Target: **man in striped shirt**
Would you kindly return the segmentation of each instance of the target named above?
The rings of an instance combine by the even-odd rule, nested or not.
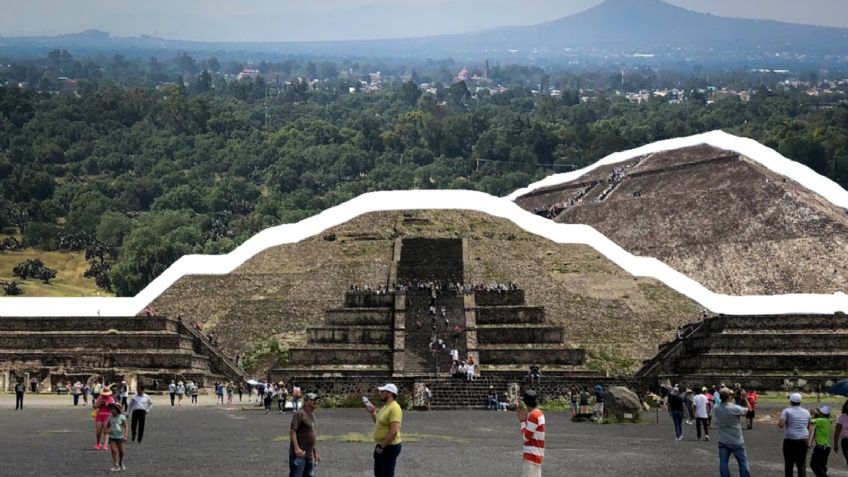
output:
[[[545,423],[545,416],[538,407],[537,395],[535,391],[529,389],[524,392],[522,400],[526,408],[517,405],[517,415],[520,422],[524,442],[523,447],[523,458],[522,477],[540,477],[542,465],[544,459]]]

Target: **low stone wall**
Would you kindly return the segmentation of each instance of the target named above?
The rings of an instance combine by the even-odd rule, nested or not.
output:
[[[525,304],[525,299],[524,290],[509,290],[499,292],[477,291],[474,292],[476,305],[481,307],[492,306],[519,306]]]
[[[788,370],[796,370],[800,373],[841,370],[848,369],[848,355],[813,355],[798,353],[780,355],[772,354],[735,354],[727,352],[721,354],[703,355],[680,358],[676,367],[683,374],[689,374],[695,370],[724,370],[728,373],[737,374],[751,374],[751,372],[785,372],[789,374]]]
[[[554,327],[556,326],[530,328],[518,326],[512,327],[499,327],[489,328],[478,326],[477,331],[477,339],[479,344],[503,344],[507,343],[524,344],[562,343],[564,339],[564,331],[562,327]]]
[[[94,350],[133,349],[147,350],[152,349],[193,349],[193,342],[191,338],[173,334],[169,334],[157,336],[117,333],[108,333],[88,334],[84,332],[77,334],[43,333],[16,334],[11,335],[0,332],[0,349],[31,350],[46,350],[68,348],[76,348]]]
[[[208,367],[208,361],[205,357],[186,352],[146,353],[142,351],[128,352],[84,351],[67,351],[39,352],[33,351],[32,353],[22,352],[6,354],[0,354],[0,360],[6,368],[26,371],[44,368],[74,368],[95,370],[116,368],[159,369],[204,369]]]
[[[820,333],[812,334],[790,333],[754,333],[750,334],[716,334],[711,336],[699,337],[690,339],[685,342],[686,354],[714,351],[769,351],[785,349],[791,349],[800,353],[808,351],[831,351],[848,349],[848,334],[834,334]]]
[[[545,322],[545,315],[543,307],[509,306],[511,307],[478,307],[476,310],[478,325],[517,324],[541,324]]]
[[[363,292],[351,292],[349,291],[345,293],[345,299],[344,303],[346,308],[370,308],[391,307],[394,303],[394,293],[384,294],[378,294],[373,292],[369,293]]]
[[[579,365],[583,363],[585,358],[585,351],[581,349],[558,349],[554,350],[536,349],[487,349],[483,348],[479,350],[480,362],[485,363],[508,365],[534,363],[540,365]]]
[[[773,329],[779,329],[783,331],[796,330],[822,330],[848,328],[848,315],[837,313],[833,315],[787,315],[765,316],[733,316],[721,315],[709,320],[709,330],[714,331],[741,329],[750,330]]]
[[[0,331],[52,331],[56,332],[65,331],[83,332],[88,331],[105,331],[111,329],[126,331],[176,331],[177,323],[164,317],[5,317],[0,319]]]
[[[391,351],[386,347],[378,349],[352,349],[334,348],[315,347],[310,349],[300,348],[290,348],[288,352],[289,363],[294,366],[323,365],[385,365],[391,361]]]
[[[325,314],[327,323],[331,325],[348,326],[360,326],[383,325],[387,326],[391,324],[391,310],[387,309],[372,309],[350,308],[344,308],[342,309],[336,309],[326,310]]]
[[[367,344],[382,344],[392,342],[392,333],[389,328],[379,329],[356,327],[316,327],[307,329],[308,339],[310,343],[344,343]]]

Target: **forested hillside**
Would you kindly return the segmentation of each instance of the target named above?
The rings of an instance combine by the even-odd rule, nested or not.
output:
[[[335,74],[330,81],[295,80],[301,70],[321,77],[314,63],[295,63],[289,70],[290,80],[234,79],[206,71],[167,76],[150,64],[113,58],[104,68],[71,61],[64,66],[90,78],[71,90],[42,92],[0,85],[0,233],[0,248],[36,247],[41,250],[85,250],[92,265],[88,276],[119,295],[134,295],[184,253],[225,253],[256,232],[273,225],[296,221],[371,190],[466,188],[502,195],[551,173],[587,165],[608,154],[658,140],[717,129],[752,137],[844,184],[848,181],[848,104],[811,96],[789,88],[774,92],[762,87],[746,102],[729,98],[709,104],[697,93],[677,105],[658,98],[637,105],[601,86],[582,93],[576,85],[592,80],[547,78],[551,85],[563,88],[561,96],[535,94],[518,80],[505,93],[471,92],[465,82],[434,86],[435,94],[423,91],[416,83],[397,81],[372,92],[359,91],[339,75],[342,65],[322,64],[318,67]],[[55,57],[52,65],[62,74],[61,57]],[[520,70],[492,71],[505,76]]]

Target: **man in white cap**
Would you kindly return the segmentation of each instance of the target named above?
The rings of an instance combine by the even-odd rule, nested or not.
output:
[[[395,466],[397,458],[401,451],[401,437],[402,411],[400,406],[396,401],[398,393],[396,385],[390,383],[378,388],[380,399],[385,405],[378,411],[370,402],[366,403],[366,408],[375,424],[373,437],[376,444],[373,456],[374,460],[374,477],[394,477]]]
[[[810,467],[816,477],[827,477],[827,465],[831,449],[833,446],[832,435],[832,424],[829,406],[825,405],[814,410],[811,422],[811,426],[813,430],[810,434],[808,446],[813,449],[812,455],[810,461]]]
[[[801,477],[805,476],[806,459],[808,447],[809,431],[811,416],[809,412],[801,406],[801,394],[793,393],[789,395],[790,406],[782,411],[777,427],[784,429],[783,451],[785,466],[785,476],[793,477],[793,467],[797,468],[797,475]]]

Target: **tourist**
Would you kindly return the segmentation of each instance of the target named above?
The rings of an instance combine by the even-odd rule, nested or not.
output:
[[[588,414],[589,399],[589,395],[588,390],[586,386],[584,386],[579,395],[579,414]]]
[[[299,409],[300,401],[302,397],[302,391],[300,387],[296,384],[292,383],[292,390],[291,394],[292,398],[292,403],[293,411],[295,412]]]
[[[239,402],[243,402],[242,401],[244,390],[243,384],[239,383],[236,388],[239,398]]]
[[[718,430],[720,477],[730,477],[729,460],[731,453],[735,458],[739,468],[740,477],[750,477],[749,467],[746,448],[742,434],[740,417],[747,413],[747,408],[736,405],[731,402],[732,396],[731,390],[724,388],[720,391],[721,397],[721,403],[715,407],[713,412]]]
[[[429,411],[431,410],[432,394],[432,392],[427,384],[425,384],[424,391],[424,400],[425,408]]]
[[[832,432],[832,425],[829,406],[824,405],[813,411],[813,417],[810,422],[813,432],[811,432],[808,443],[808,447],[812,447],[813,451],[810,461],[810,467],[816,477],[827,477],[827,465],[831,449],[833,447]]]
[[[498,401],[498,410],[501,411],[508,411],[509,405],[508,401],[508,397],[506,393],[504,393],[501,395],[496,394],[496,398],[497,397],[501,398]]]
[[[848,464],[848,400],[846,400],[842,407],[841,413],[836,424],[833,438],[834,448],[834,452],[837,453],[840,451],[840,444],[842,447],[842,452],[847,464]]]
[[[686,422],[689,425],[691,425],[695,419],[694,403],[694,399],[693,390],[687,387],[685,393],[684,397]]]
[[[529,367],[528,377],[531,384],[540,384],[542,376],[540,368],[537,364],[534,364]]]
[[[34,378],[31,378],[30,383],[31,392],[34,393],[37,391],[38,381],[36,377],[32,377]]]
[[[177,404],[179,406],[181,406],[181,403],[185,394],[185,386],[183,382],[179,381],[176,388]]]
[[[793,477],[793,467],[797,468],[799,477],[803,477],[805,473],[806,459],[808,447],[809,429],[811,417],[809,412],[801,406],[801,394],[793,393],[789,396],[790,406],[783,410],[778,421],[778,427],[784,429],[783,451],[786,477]]]
[[[91,393],[91,388],[88,382],[87,382],[83,384],[82,389],[82,393],[83,403],[85,407],[87,407],[89,402],[89,396]]]
[[[571,406],[571,412],[573,418],[578,412],[578,405],[579,393],[576,387],[572,386],[569,391],[569,394]]]
[[[120,398],[120,402],[122,409],[127,410],[128,406],[129,386],[127,385],[126,381],[122,381],[120,388],[120,392],[119,394]]]
[[[746,392],[746,400],[748,411],[746,415],[747,425],[747,430],[753,429],[753,424],[755,417],[756,412],[756,408],[758,401],[758,396],[755,391],[751,390]]]
[[[708,400],[704,393],[705,388],[698,390],[693,398],[693,404],[696,427],[697,439],[701,440],[701,428],[703,427],[705,441],[709,441],[709,411]]]
[[[680,442],[683,438],[683,431],[682,426],[683,418],[684,400],[680,393],[679,389],[676,385],[669,394],[667,408],[673,422],[676,440]]]
[[[23,380],[18,380],[15,386],[16,406],[15,410],[23,410],[23,403],[24,395],[26,390],[26,386],[24,384]]]
[[[168,386],[168,391],[169,393],[171,406],[175,406],[176,386],[175,381],[172,380]]]
[[[223,400],[223,388],[221,383],[216,381],[214,384],[214,389],[216,405],[222,405],[224,401]]]
[[[232,404],[234,389],[233,382],[229,381],[226,386],[227,404],[228,406],[232,405]]]
[[[497,394],[494,389],[494,386],[490,385],[489,389],[489,393],[487,396],[487,410],[492,410],[497,411],[499,402],[498,403],[498,398]]]
[[[112,396],[112,391],[110,387],[104,386],[98,399],[94,401],[93,406],[94,410],[92,413],[95,420],[96,440],[95,449],[109,450],[104,440],[106,436],[105,430],[111,414],[109,406],[115,402]]]
[[[289,477],[313,476],[314,464],[320,461],[320,457],[315,446],[317,434],[314,412],[317,407],[319,397],[313,393],[306,393],[302,408],[295,412],[291,421],[289,434],[290,438],[289,466],[290,472]]]
[[[473,382],[475,377],[475,361],[473,356],[469,355],[467,361],[465,368],[466,374],[466,380],[469,382]]]
[[[605,392],[602,385],[599,384],[595,386],[594,395],[595,400],[593,410],[593,415],[592,419],[599,422],[603,420]]]
[[[132,441],[136,441],[136,437],[138,437],[138,443],[141,444],[143,438],[145,425],[146,415],[153,406],[152,400],[145,392],[144,384],[137,384],[137,393],[133,396],[127,413],[131,416],[131,423]]]
[[[378,388],[380,399],[385,405],[378,411],[371,403],[366,401],[366,409],[376,426],[373,435],[376,445],[373,453],[375,477],[394,477],[396,461],[401,451],[402,445],[401,431],[402,419],[402,411],[400,406],[397,402],[398,390],[394,384],[390,383]]]
[[[536,391],[528,389],[524,393],[522,401],[526,409],[520,405],[516,405],[516,413],[520,424],[520,428],[523,438],[523,458],[522,477],[540,477],[544,458],[545,440],[545,416],[538,407]]]
[[[288,391],[286,383],[281,381],[279,384],[279,391],[277,395],[278,399],[278,409],[280,413],[284,413],[286,408],[286,404],[288,397]]]
[[[113,467],[109,470],[114,471],[120,471],[126,469],[123,462],[124,458],[124,444],[127,440],[127,436],[128,430],[126,424],[126,417],[122,413],[122,408],[119,403],[114,402],[109,405],[110,415],[107,426],[108,440],[112,455],[113,463]]]
[[[96,401],[99,397],[101,393],[102,389],[102,385],[99,380],[100,379],[96,379],[92,388],[92,401]]]
[[[76,381],[71,388],[71,392],[73,399],[73,405],[78,406],[80,397],[82,393],[82,385],[80,381]]]
[[[264,407],[267,415],[271,412],[271,406],[275,393],[273,386],[266,384],[264,387],[264,394],[263,398],[264,402]]]
[[[197,384],[193,382],[189,382],[188,389],[191,399],[191,404],[198,406],[198,397],[199,391],[198,386]]]
[[[713,410],[715,408],[715,404],[713,394],[709,391],[705,385],[701,390],[705,397],[707,401],[708,428],[711,427]]]

